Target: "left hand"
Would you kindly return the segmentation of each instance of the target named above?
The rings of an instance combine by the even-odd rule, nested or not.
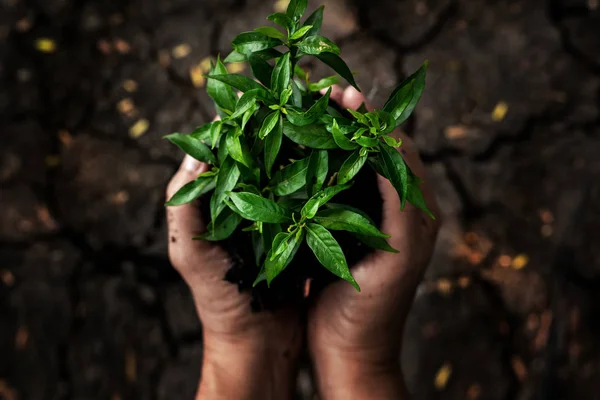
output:
[[[299,315],[296,310],[282,309],[275,312],[252,313],[250,306],[250,293],[239,293],[237,285],[225,281],[224,277],[231,264],[230,256],[220,247],[210,242],[191,239],[204,232],[205,228],[199,205],[196,202],[167,209],[169,232],[169,255],[172,263],[190,287],[203,328],[204,354],[202,377],[197,399],[272,399],[277,400],[291,398],[295,384],[295,368],[303,336]],[[183,186],[209,168],[188,155],[166,189],[168,199]]]

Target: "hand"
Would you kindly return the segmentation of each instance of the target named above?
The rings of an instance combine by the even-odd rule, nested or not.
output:
[[[383,200],[383,214],[382,231],[390,235],[389,244],[400,252],[396,254],[377,250],[351,270],[361,289],[360,293],[347,283],[340,281],[329,286],[321,293],[309,315],[308,337],[309,347],[315,366],[315,374],[323,399],[388,399],[407,398],[399,363],[400,349],[405,321],[417,287],[422,278],[432,253],[439,225],[440,214],[431,188],[427,186],[424,168],[410,139],[402,136],[403,144],[400,149],[406,162],[415,174],[425,180],[422,190],[428,206],[437,218],[436,222],[412,205],[407,203],[404,211],[400,211],[400,198],[388,180],[378,176],[379,189]],[[351,87],[343,91],[338,88],[332,92],[332,97],[346,108],[357,109],[365,98]]]
[[[204,356],[201,382],[197,399],[282,399],[291,398],[295,382],[295,363],[299,353],[302,340],[299,315],[294,310],[282,309],[274,313],[265,312],[253,313],[250,308],[250,295],[246,292],[240,294],[236,285],[224,281],[224,277],[231,264],[229,256],[223,249],[209,242],[191,240],[203,232],[205,228],[199,205],[192,203],[181,206],[168,208],[169,244],[169,255],[172,263],[190,287],[198,314],[203,326]],[[207,165],[188,156],[169,184],[167,190],[167,199],[183,186],[208,169]]]

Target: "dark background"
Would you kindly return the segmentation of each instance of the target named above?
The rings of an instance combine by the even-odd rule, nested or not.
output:
[[[409,385],[416,399],[600,399],[600,251],[596,237],[600,213],[600,97],[600,6],[597,0],[331,0],[327,2],[325,34],[338,42],[360,85],[379,107],[397,82],[429,58],[428,86],[413,119],[404,127],[421,148],[446,219],[434,258],[414,305],[405,342],[403,361]],[[208,57],[228,53],[228,43],[236,33],[260,26],[276,5],[268,0],[0,0],[0,399],[191,399],[197,384],[202,351],[200,327],[187,289],[167,260],[163,191],[182,154],[160,137],[175,131],[188,132],[212,117],[212,107],[199,77]],[[312,383],[303,369],[297,386],[304,399],[312,398]],[[328,73],[326,69],[314,66],[316,76]]]

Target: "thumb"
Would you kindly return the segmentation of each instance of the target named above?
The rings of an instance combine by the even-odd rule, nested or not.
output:
[[[178,206],[172,206],[167,208],[167,217],[169,237],[169,255],[172,265],[184,275],[188,264],[194,263],[191,260],[195,254],[202,254],[212,247],[210,243],[199,240],[192,240],[192,238],[199,235],[205,231],[205,225],[197,201]],[[166,196],[169,200],[181,187],[197,178],[198,175],[208,170],[208,165],[197,160],[187,154],[182,164],[167,186]]]

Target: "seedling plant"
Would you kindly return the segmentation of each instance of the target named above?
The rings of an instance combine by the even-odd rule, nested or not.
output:
[[[210,169],[183,187],[167,202],[166,206],[178,206],[202,197],[210,200],[210,218],[205,233],[196,239],[220,242],[240,230],[248,234],[248,244],[254,248],[256,275],[255,286],[266,280],[267,285],[277,285],[274,279],[288,267],[303,243],[307,244],[323,267],[360,289],[352,275],[344,252],[331,231],[347,231],[369,247],[386,251],[397,252],[387,242],[388,235],[382,232],[365,212],[347,205],[334,202],[335,196],[351,187],[357,176],[367,165],[392,183],[401,200],[401,209],[408,201],[432,217],[419,187],[420,180],[406,164],[398,149],[403,144],[390,134],[411,115],[424,89],[427,63],[398,85],[381,110],[367,111],[363,105],[359,110],[343,110],[330,98],[331,87],[342,78],[358,89],[353,74],[340,56],[340,48],[320,33],[325,7],[320,7],[302,23],[308,0],[291,0],[285,13],[273,13],[267,19],[280,27],[264,26],[238,35],[232,42],[233,50],[223,61],[217,59],[208,76],[207,92],[214,101],[220,119],[200,127],[190,134],[175,133],[165,137],[191,156],[210,165]],[[306,57],[314,57],[338,74],[312,83],[308,74],[298,63]],[[228,73],[225,63],[248,62],[253,77]]]

